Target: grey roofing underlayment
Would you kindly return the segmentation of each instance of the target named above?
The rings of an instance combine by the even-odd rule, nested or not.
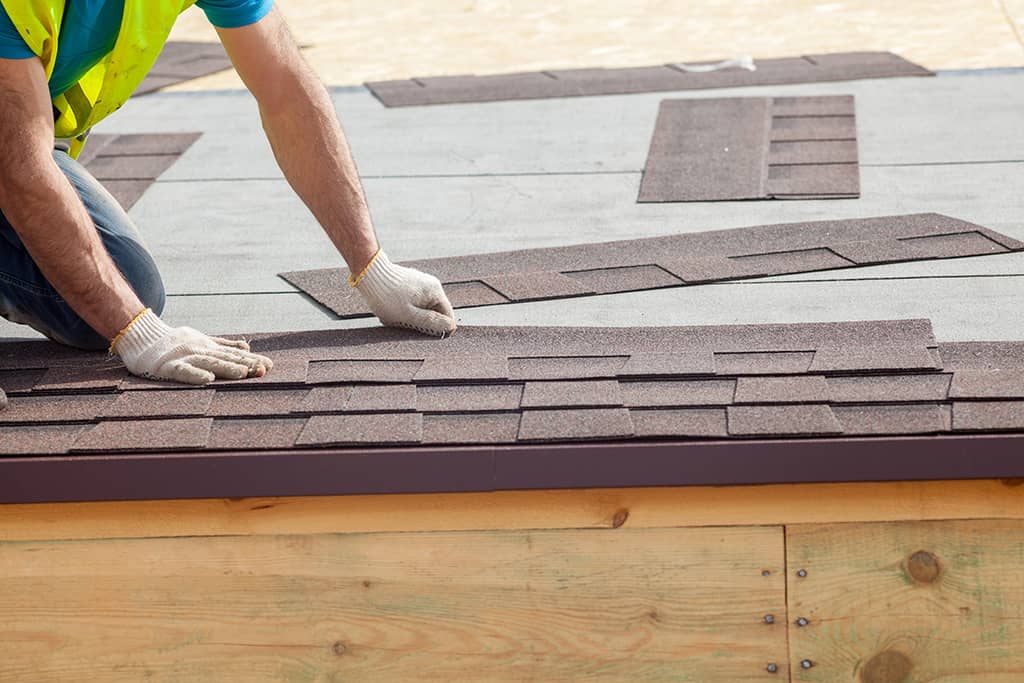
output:
[[[840,96],[666,100],[661,103],[639,191],[639,202],[708,201],[778,198],[803,199],[847,198],[859,196],[859,184],[854,97]]]
[[[155,91],[167,86],[198,78],[231,68],[232,64],[220,42],[169,41],[165,45],[153,68],[134,92],[135,96]]]
[[[560,247],[410,261],[405,264],[436,275],[443,283],[454,308],[643,290],[728,280],[897,262],[1003,253],[1024,249],[1023,243],[986,228],[938,214],[911,215],[783,224]],[[347,271],[339,268],[281,273],[282,277],[343,318],[370,315],[362,297],[346,284]]]
[[[837,81],[860,79],[934,75],[931,71],[889,52],[850,52],[755,60],[755,70],[733,68],[704,72],[692,72],[674,64],[645,67],[571,69],[478,76],[473,75],[433,77],[371,82],[365,84],[383,104],[389,107],[596,95],[626,94],[663,91]]]
[[[277,363],[266,377],[193,388],[130,377],[116,359],[41,342],[13,342],[0,346],[0,383],[10,396],[0,421],[0,501],[533,488],[553,486],[638,485],[950,476],[1021,476],[1021,459],[1003,457],[1011,445],[1019,455],[1024,429],[1024,342],[936,344],[928,320],[660,328],[608,328],[468,327],[445,341],[385,328],[268,334],[252,337],[252,347]],[[991,431],[1011,433],[1001,438],[977,436]],[[795,458],[810,467],[805,473],[793,468]],[[969,446],[955,435],[973,433]],[[737,469],[737,458],[755,465]]]
[[[157,134],[130,134],[122,135],[96,134],[90,135],[78,159],[94,177],[98,179],[126,210],[130,209],[163,172],[167,169],[200,137],[201,133],[161,133]]]

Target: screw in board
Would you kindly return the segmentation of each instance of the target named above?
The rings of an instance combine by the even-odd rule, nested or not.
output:
[[[770,614],[766,614],[764,617],[764,623],[769,624],[773,624],[774,622],[774,615]]]
[[[800,665],[803,669],[809,669],[813,666],[813,662],[812,661],[808,659],[803,659],[805,660],[801,660]]]
[[[806,618],[802,617],[798,617],[795,623],[800,627],[803,627],[808,625],[809,621]]]
[[[770,663],[766,666],[766,670],[770,673],[775,673],[778,671],[778,667],[776,663]]]
[[[807,576],[807,571],[802,568],[797,571],[797,576],[801,578],[803,578]]]

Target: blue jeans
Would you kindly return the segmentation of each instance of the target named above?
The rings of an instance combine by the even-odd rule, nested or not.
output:
[[[0,315],[13,322],[28,325],[58,343],[89,350],[107,349],[109,341],[95,331],[76,314],[46,279],[27,251],[8,220],[0,212]],[[165,306],[165,293],[163,283],[153,258],[143,244],[140,234],[130,218],[118,203],[85,168],[62,151],[54,150],[54,158],[82,200],[108,253],[143,303],[159,315]]]

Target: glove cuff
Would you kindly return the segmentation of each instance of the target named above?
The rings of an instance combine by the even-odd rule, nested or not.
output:
[[[392,291],[396,288],[401,286],[403,278],[400,272],[400,266],[395,266],[381,248],[372,262],[355,285],[363,294],[380,299],[384,298],[387,292]]]
[[[150,309],[146,308],[114,339],[110,346],[110,352],[121,357],[128,366],[153,344],[171,332],[172,328],[165,323]]]

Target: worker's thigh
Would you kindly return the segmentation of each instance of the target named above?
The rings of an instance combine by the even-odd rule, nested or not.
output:
[[[46,279],[27,251],[7,219],[0,212],[0,315],[11,321],[28,325],[55,341],[67,345],[87,349],[105,349],[109,341],[97,333],[74,312]],[[130,218],[118,203],[85,168],[62,151],[55,150],[54,158],[77,192],[91,217],[104,245],[118,267],[144,304],[160,315],[165,303],[164,286],[155,264]]]

